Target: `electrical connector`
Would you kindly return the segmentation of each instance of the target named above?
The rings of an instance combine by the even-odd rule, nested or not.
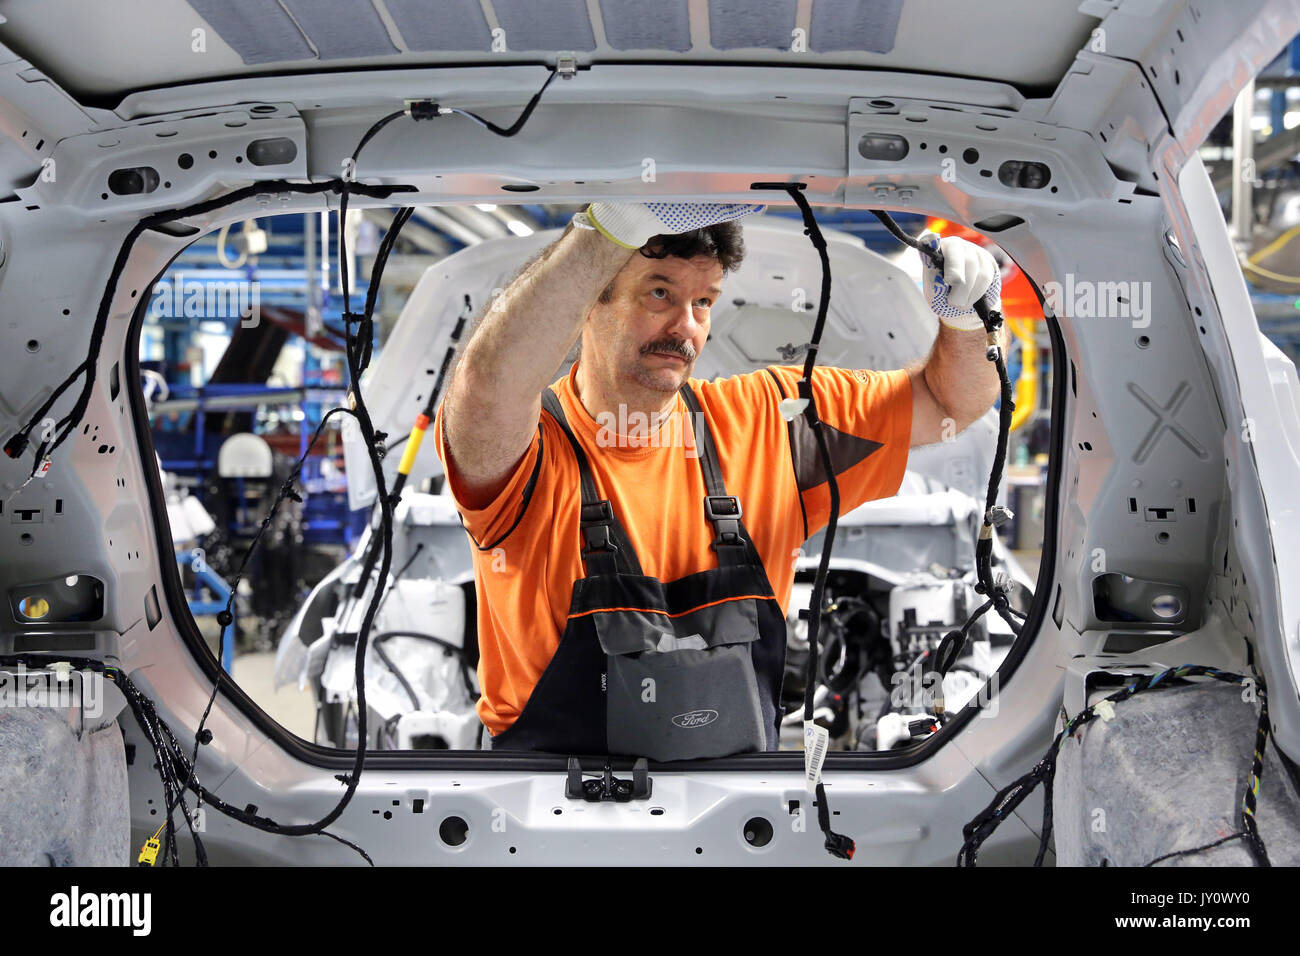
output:
[[[440,115],[444,115],[450,111],[441,107],[435,102],[429,99],[411,100],[407,99],[405,103],[405,110],[412,120],[419,121],[435,118]]]
[[[1014,517],[1014,513],[1009,509],[1001,505],[995,505],[988,510],[987,522],[995,527],[999,527],[1005,524]]]
[[[159,838],[162,831],[162,827],[150,838],[148,839],[143,846],[138,857],[137,866],[154,866],[161,849],[161,844]]]
[[[29,440],[24,433],[18,433],[11,437],[4,445],[3,449],[6,455],[11,458],[19,458],[24,452],[30,444]]]

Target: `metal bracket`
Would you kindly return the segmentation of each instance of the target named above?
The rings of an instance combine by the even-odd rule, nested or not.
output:
[[[648,799],[652,791],[652,782],[648,774],[648,762],[646,758],[638,758],[633,765],[633,775],[631,780],[614,778],[611,763],[607,758],[599,779],[583,780],[583,772],[578,757],[569,757],[567,766],[566,797],[570,799],[581,799],[591,803],[612,800],[618,802],[627,802],[634,799]]]

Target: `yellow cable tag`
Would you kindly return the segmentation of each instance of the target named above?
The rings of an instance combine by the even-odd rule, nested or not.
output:
[[[158,855],[161,849],[161,845],[156,835],[145,842],[139,855],[138,862],[143,865],[154,866]]]

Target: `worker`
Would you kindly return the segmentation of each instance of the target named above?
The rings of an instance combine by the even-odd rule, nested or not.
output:
[[[829,520],[828,482],[807,417],[783,418],[781,400],[795,399],[799,368],[775,366],[710,382],[690,377],[709,336],[711,311],[720,300],[724,278],[745,256],[740,219],[764,207],[738,204],[596,203],[585,208],[490,304],[463,352],[435,421],[435,444],[473,549],[480,649],[478,714],[490,734],[490,749],[643,756],[656,760],[695,759],[778,748],[788,605],[801,544]],[[996,309],[998,273],[991,254],[962,239],[944,239],[944,275],[926,275],[926,290],[942,324],[929,358],[909,368],[880,371],[817,367],[812,386],[845,512],[869,500],[895,495],[902,481],[910,447],[950,438],[989,410],[1000,389],[982,325],[971,306],[981,295]],[[577,342],[581,348],[567,375],[551,381]]]

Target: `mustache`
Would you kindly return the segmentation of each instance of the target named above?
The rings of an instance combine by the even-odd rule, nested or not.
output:
[[[666,339],[649,342],[640,349],[640,355],[645,355],[662,352],[678,354],[689,362],[693,362],[697,356],[697,352],[692,344],[685,341],[673,339]]]

